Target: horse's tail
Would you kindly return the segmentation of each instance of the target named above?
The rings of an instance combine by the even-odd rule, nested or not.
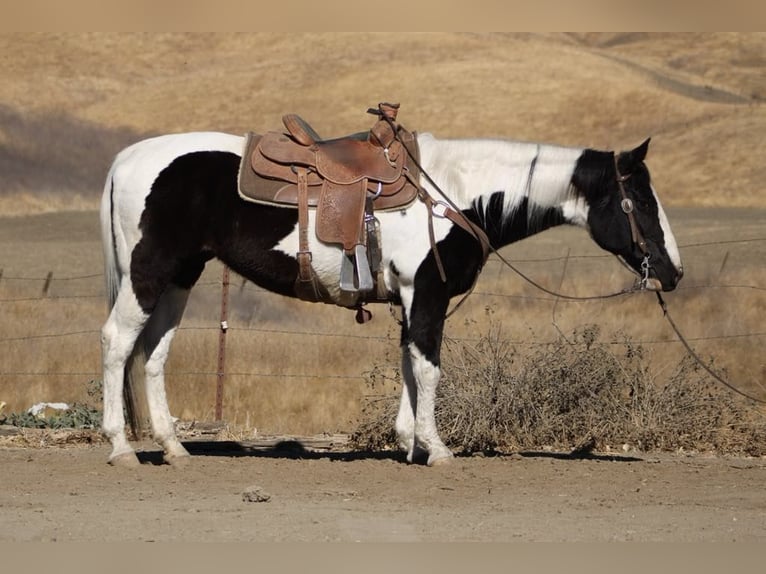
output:
[[[117,161],[116,159],[108,173],[102,197],[100,213],[100,220],[101,228],[108,312],[111,312],[115,304],[122,280],[122,273],[119,262],[116,241],[116,232],[114,218],[115,173]],[[138,401],[137,380],[143,378],[141,373],[136,371],[145,363],[142,359],[145,354],[143,336],[139,336],[132,352],[125,365],[124,374],[123,394],[128,423],[133,436],[138,440],[142,435],[142,426],[141,408]]]
[[[115,303],[121,280],[121,273],[117,263],[117,258],[115,242],[115,232],[113,220],[113,210],[114,176],[115,166],[113,165],[109,172],[105,185],[102,197],[100,213],[100,219],[105,271],[106,292],[108,311],[112,309]]]

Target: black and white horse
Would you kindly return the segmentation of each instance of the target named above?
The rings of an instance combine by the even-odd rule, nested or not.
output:
[[[164,366],[190,292],[208,260],[216,257],[249,281],[274,292],[293,297],[298,267],[298,211],[244,202],[238,194],[238,173],[244,138],[221,133],[188,133],[162,136],[140,142],[122,151],[115,159],[105,185],[101,213],[110,314],[102,330],[104,411],[103,430],[112,442],[111,464],[132,466],[139,463],[125,431],[123,392],[125,368],[141,340],[145,355],[145,390],[154,439],[163,447],[167,463],[182,463],[190,456],[175,435],[164,388]],[[683,273],[677,245],[644,163],[649,141],[628,152],[619,153],[499,140],[441,140],[425,133],[417,135],[423,168],[467,218],[482,227],[496,249],[554,226],[567,223],[587,229],[597,245],[616,255],[654,290],[674,290]],[[403,389],[395,429],[409,461],[424,459],[430,466],[453,457],[438,435],[434,416],[434,396],[440,376],[440,352],[445,316],[451,298],[471,288],[483,264],[483,252],[474,235],[445,218],[434,218],[434,235],[447,279],[443,281],[430,245],[427,206],[418,200],[401,211],[377,212],[381,229],[384,276],[387,289],[403,309],[402,343]],[[338,283],[341,255],[338,247],[322,244],[309,232],[313,268],[330,295],[342,298]],[[428,182],[422,185],[436,195]]]

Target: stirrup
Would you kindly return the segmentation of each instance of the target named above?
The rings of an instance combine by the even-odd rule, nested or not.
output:
[[[342,254],[340,280],[340,286],[341,290],[350,292],[365,291],[370,291],[374,288],[373,280],[370,269],[365,246],[361,244],[356,244],[354,250],[353,261],[344,251]]]

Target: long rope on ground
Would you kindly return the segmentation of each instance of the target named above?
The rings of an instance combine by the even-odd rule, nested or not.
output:
[[[728,388],[732,391],[746,398],[758,403],[766,404],[766,400],[762,400],[747,393],[739,389],[725,380],[718,374],[711,369],[698,355],[689,344],[673,320],[669,312],[666,304],[659,291],[656,292],[659,305],[662,309],[664,316],[670,324],[676,335],[689,354],[706,372],[718,382]]]

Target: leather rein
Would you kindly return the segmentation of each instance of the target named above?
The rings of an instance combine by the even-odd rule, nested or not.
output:
[[[632,243],[637,246],[643,255],[641,267],[643,276],[633,287],[609,294],[581,297],[562,294],[551,290],[539,284],[523,273],[499,253],[491,244],[485,232],[467,218],[433,180],[412,155],[405,146],[408,154],[423,175],[442,197],[444,201],[435,201],[418,182],[413,182],[419,190],[419,197],[429,209],[429,235],[433,252],[443,281],[446,279],[433,235],[432,216],[446,217],[474,236],[481,245],[483,253],[482,265],[486,262],[489,252],[493,253],[508,267],[530,284],[552,296],[569,300],[588,300],[607,299],[639,291],[646,290],[649,277],[650,263],[650,255],[645,238],[637,223],[634,212],[634,203],[627,195],[624,184],[633,174],[621,174],[618,164],[618,155],[614,155],[616,179],[621,197],[621,209],[626,215],[630,226]],[[690,356],[710,375],[718,382],[738,394],[752,401],[766,405],[766,401],[744,392],[726,380],[707,365],[692,348],[671,317],[661,293],[657,291],[656,296],[662,312]],[[445,315],[446,319],[459,308],[472,291],[478,278],[478,271],[474,283],[453,308]],[[531,164],[526,187],[530,186],[537,158]]]
[[[609,294],[590,296],[575,296],[558,293],[541,285],[526,275],[504,257],[499,252],[492,244],[483,229],[471,221],[431,177],[406,146],[403,146],[410,159],[443,200],[435,200],[419,182],[414,180],[408,172],[407,177],[419,191],[418,196],[428,209],[429,240],[442,281],[446,283],[446,276],[436,243],[433,230],[433,216],[446,218],[458,225],[476,239],[481,246],[483,257],[479,272],[486,261],[490,253],[494,253],[500,261],[533,286],[552,296],[569,300],[592,300],[613,298],[637,291],[645,290],[648,282],[650,266],[649,262],[650,256],[645,239],[635,219],[633,201],[627,196],[624,183],[632,174],[621,175],[617,163],[617,154],[614,155],[616,178],[621,197],[621,208],[628,218],[633,243],[638,246],[644,256],[641,267],[643,275],[635,286]],[[475,286],[479,273],[477,273],[474,283],[452,310],[447,313],[447,318],[456,311],[470,294]],[[526,187],[530,186],[537,158],[536,156],[531,165]],[[398,132],[390,118],[385,118],[392,128],[396,139],[398,139]]]

